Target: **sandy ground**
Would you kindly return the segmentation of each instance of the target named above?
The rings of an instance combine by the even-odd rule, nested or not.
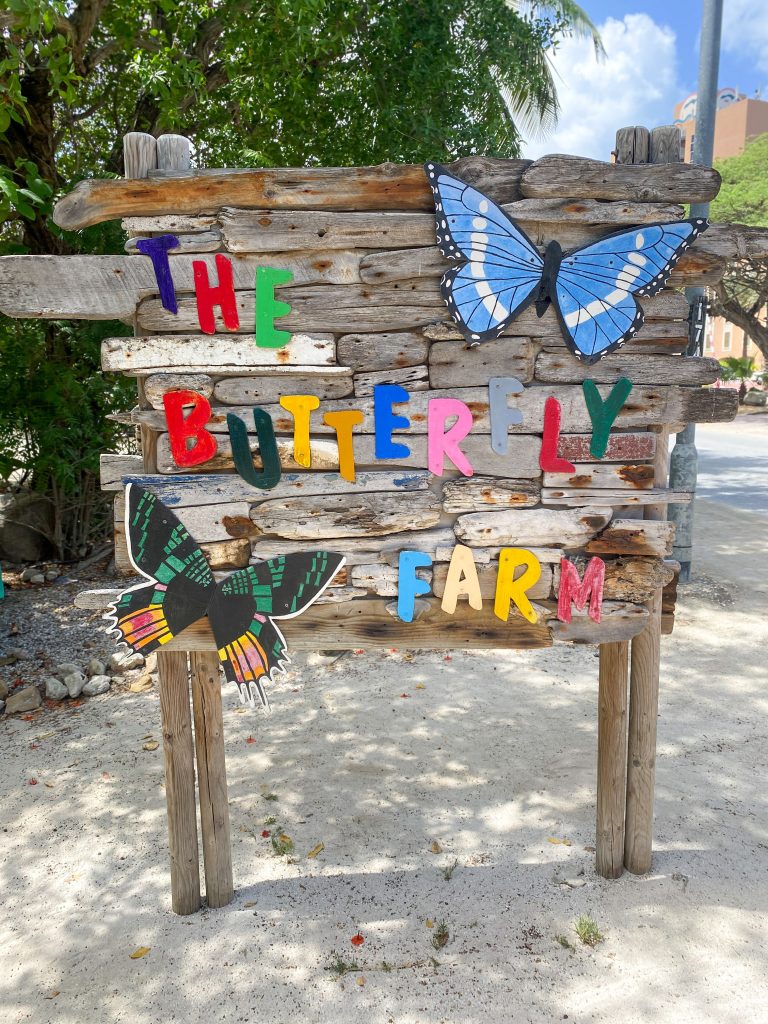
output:
[[[170,912],[161,749],[142,750],[150,734],[160,740],[157,692],[113,692],[80,705],[1,722],[2,814],[0,1019],[6,1024],[55,1021],[70,1024],[331,1021],[371,1024],[530,1022],[765,1022],[768,1015],[768,893],[766,595],[767,518],[700,501],[697,529],[697,581],[684,590],[675,637],[664,641],[653,871],[612,882],[596,877],[593,866],[597,654],[590,648],[496,655],[491,653],[348,655],[331,667],[301,666],[273,692],[273,716],[241,711],[231,688],[223,694],[237,898],[229,907],[181,918]],[[572,922],[589,912],[606,937],[594,950],[578,943]],[[278,857],[261,831],[281,826],[293,838],[294,858]],[[437,951],[430,943],[441,920],[449,930],[449,943]],[[329,968],[337,958],[354,967],[340,979]],[[140,945],[151,949],[142,959],[128,958]],[[557,872],[584,885],[558,885]],[[325,849],[313,860],[305,856],[320,841]],[[449,881],[441,872],[459,861]],[[350,944],[359,929],[365,944]],[[67,611],[55,628],[67,629]]]

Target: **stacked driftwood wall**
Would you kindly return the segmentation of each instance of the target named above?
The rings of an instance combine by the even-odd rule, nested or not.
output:
[[[642,301],[646,324],[622,350],[587,368],[567,351],[552,309],[540,320],[532,308],[511,324],[504,337],[470,349],[450,321],[438,285],[447,264],[436,248],[432,196],[421,167],[189,171],[185,140],[131,136],[126,149],[131,181],[83,183],[57,206],[57,221],[69,229],[120,216],[127,235],[126,257],[101,257],[67,258],[66,274],[45,270],[46,315],[119,316],[133,324],[136,336],[104,342],[103,368],[137,378],[138,402],[129,419],[141,429],[142,457],[104,456],[103,487],[120,492],[127,479],[140,479],[172,507],[204,548],[215,569],[232,569],[280,552],[323,544],[345,553],[348,565],[307,621],[313,647],[372,642],[442,645],[547,645],[555,638],[609,642],[635,634],[641,626],[649,597],[673,581],[672,526],[654,515],[668,502],[688,498],[665,490],[664,459],[668,431],[684,423],[732,419],[735,393],[703,388],[718,378],[715,360],[686,357],[688,304],[680,288],[715,281],[739,243],[731,228],[712,226],[679,262],[666,291]],[[714,198],[719,184],[716,171],[680,164],[609,164],[573,157],[551,156],[535,161],[467,158],[449,168],[506,207],[541,248],[553,237],[568,249],[626,227],[682,218],[685,204]],[[544,566],[531,596],[543,612],[538,624],[494,619],[491,608],[450,618],[438,609],[448,561],[457,540],[474,548],[484,596],[493,598],[497,552],[506,545],[532,548]],[[185,472],[174,463],[165,426],[163,394],[184,387],[209,397],[219,452],[209,463]],[[427,472],[427,401],[439,395],[460,398],[473,410],[474,429],[462,445],[476,472],[471,479],[449,471],[441,479]],[[255,465],[259,465],[251,408],[258,404],[273,416],[284,474],[274,491],[259,491],[234,474],[226,424],[227,412],[240,417],[251,432]],[[607,566],[602,624],[577,614],[570,625],[553,621],[562,552],[581,565],[592,553],[602,556]],[[233,267],[240,327],[230,332],[218,316],[214,335],[200,332],[191,262],[205,260],[211,281],[217,281],[216,253],[226,254]],[[294,279],[276,293],[292,307],[275,325],[294,334],[284,349],[257,348],[254,342],[254,278],[257,267],[288,268]],[[392,382],[407,388],[411,402],[395,410],[409,417],[408,458],[384,462],[374,457],[373,386]],[[430,553],[433,595],[410,626],[393,618],[398,552],[408,546]],[[616,422],[605,457],[596,461],[589,452],[591,424],[580,385],[590,377],[605,395],[621,375],[634,387]],[[488,380],[516,376],[526,388],[516,401],[524,422],[510,428],[508,453],[498,456],[490,447]],[[179,240],[170,260],[179,313],[162,308],[150,260],[137,251],[137,240],[172,232]],[[571,475],[539,471],[544,401],[552,394],[562,403],[561,455],[576,465]],[[278,404],[281,395],[315,394],[322,404],[312,415],[311,470],[293,461],[293,417]],[[334,430],[322,420],[325,411],[360,408],[365,418],[355,433],[356,482],[340,477]],[[32,302],[42,271],[39,257],[14,299],[17,314]],[[115,500],[117,565],[130,573],[123,528],[123,498]],[[672,598],[664,624],[671,629]],[[290,633],[300,638],[304,619]]]

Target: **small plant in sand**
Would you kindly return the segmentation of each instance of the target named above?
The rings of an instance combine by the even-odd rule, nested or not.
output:
[[[434,935],[432,936],[431,943],[436,950],[442,949],[447,943],[449,939],[449,930],[446,921],[440,921],[436,926]]]
[[[279,856],[289,854],[293,851],[294,845],[291,837],[284,832],[281,828],[277,827],[273,831],[271,835],[271,840],[274,852]]]
[[[338,954],[334,954],[331,964],[325,968],[336,978],[340,978],[349,973],[357,971],[361,969],[356,960],[346,961]]]
[[[594,919],[589,914],[583,914],[574,922],[574,929],[578,937],[583,944],[591,947],[595,947],[599,943],[605,939]]]
[[[560,934],[555,936],[555,939],[563,948],[569,950],[572,954],[576,949],[576,948],[565,935]]]
[[[452,877],[455,871],[458,866],[458,859],[454,859],[452,863],[440,869],[440,871],[445,881],[449,881]]]

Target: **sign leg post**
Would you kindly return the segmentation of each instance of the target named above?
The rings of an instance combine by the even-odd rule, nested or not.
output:
[[[221,685],[219,677],[219,660],[216,653],[190,653],[196,755],[205,880],[206,900],[210,908],[223,907],[232,901],[234,895],[230,835],[230,825],[225,761]]]
[[[189,679],[186,652],[170,652],[158,651],[157,656],[165,766],[165,776],[171,877],[172,907],[175,913],[185,915],[198,912],[201,902],[195,800],[195,779],[192,728],[189,695]]]
[[[596,871],[604,878],[617,878],[622,874],[624,865],[627,750],[627,687],[629,642],[623,641],[599,645],[598,769],[597,776]]]

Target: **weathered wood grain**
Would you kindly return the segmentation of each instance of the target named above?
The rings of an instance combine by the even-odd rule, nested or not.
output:
[[[623,873],[625,780],[626,774],[626,741],[628,658],[629,645],[627,641],[616,643],[602,643],[599,648],[597,802],[596,827],[596,871],[602,877],[617,878]]]
[[[523,338],[502,338],[471,347],[465,341],[433,342],[429,351],[429,379],[433,388],[465,387],[475,385],[487,385],[489,378],[495,376],[516,377],[523,385],[532,381],[536,359],[540,346],[531,340]]]
[[[554,546],[567,549],[581,547],[596,536],[610,521],[612,512],[600,508],[585,506],[575,511],[543,509],[512,509],[464,514],[457,518],[454,529],[458,539],[469,546]]]
[[[654,466],[650,464],[618,464],[606,465],[602,463],[574,464],[574,474],[545,472],[543,476],[543,483],[546,488],[577,488],[592,489],[605,488],[630,490],[654,488]]]
[[[158,287],[149,256],[110,255],[24,256],[0,256],[0,309],[9,316],[20,317],[90,319],[131,319],[141,298],[157,294]],[[359,281],[359,254],[350,252],[333,252],[320,257],[315,254],[288,254],[279,262],[282,268],[292,271],[294,284],[334,283],[340,285]],[[217,280],[213,254],[179,254],[168,257],[177,294],[194,292],[192,260],[201,260],[209,264],[209,274],[212,281]],[[274,265],[274,260],[268,256],[232,256],[233,278],[236,289],[253,289],[256,267]],[[200,329],[195,317],[194,330]]]
[[[405,532],[377,537],[365,536],[343,539],[343,551],[348,567],[376,562],[397,565],[400,551],[415,547],[437,560],[439,551],[451,551],[456,541],[451,527],[438,527],[433,529]],[[252,565],[286,552],[286,540],[257,537],[252,539]],[[318,541],[299,541],[291,540],[290,551],[305,551],[316,550]]]
[[[648,621],[648,611],[644,606],[630,603],[604,601],[601,610],[601,621],[597,623],[589,617],[587,609],[580,611],[572,608],[572,618],[570,623],[561,622],[554,617],[548,620],[555,642],[568,642],[601,645],[626,640],[640,633],[645,627]]]
[[[214,379],[209,375],[204,373],[186,374],[170,373],[151,374],[142,379],[144,398],[154,409],[163,410],[163,398],[166,393],[178,390],[190,390],[209,398],[213,395],[214,387]]]
[[[502,480],[491,477],[474,476],[457,478],[444,483],[442,491],[442,504],[445,512],[454,514],[486,510],[490,508],[528,508],[539,504],[541,486],[538,481],[519,479]]]
[[[560,488],[544,486],[541,493],[541,503],[547,506],[580,507],[586,504],[606,506],[628,506],[651,505],[661,502],[687,503],[692,500],[692,494],[688,492],[658,488],[643,490],[620,488],[584,487]]]
[[[377,286],[361,284],[331,285],[293,285],[276,288],[278,298],[291,304],[291,311],[279,320],[280,330],[348,333],[368,332],[377,333],[423,326],[445,315],[446,305],[440,293],[437,278]],[[138,327],[147,332],[191,332],[199,329],[196,298],[181,296],[178,301],[178,314],[173,314],[163,308],[159,298],[143,299],[136,310]],[[236,302],[239,319],[239,331],[245,332],[254,330],[254,291],[252,286],[246,291],[236,291]],[[223,334],[228,331],[218,311],[216,317],[216,331]]]
[[[212,459],[201,465],[193,467],[178,467],[172,458],[167,433],[157,434],[157,469],[161,474],[204,473],[217,473],[223,470],[231,470],[234,466],[229,438],[224,434],[217,437],[218,450]],[[312,464],[310,472],[321,470],[339,470],[338,451],[336,441],[326,438],[313,438],[311,449]],[[293,459],[293,440],[286,438],[278,438],[277,443],[278,453],[282,467],[292,472],[307,470]],[[254,436],[250,441],[250,449],[253,456],[254,465],[257,469],[263,467],[258,452],[258,444]],[[426,468],[426,458],[423,465],[415,468]]]
[[[351,368],[355,372],[374,372],[418,365],[426,363],[430,345],[429,340],[422,335],[414,332],[387,332],[379,334],[345,334],[337,340],[337,356],[340,363]]]
[[[199,544],[238,539],[243,533],[232,531],[232,523],[249,517],[251,506],[247,501],[231,502],[204,505],[178,506],[173,507],[174,513]],[[124,523],[125,517],[124,495],[118,493],[114,505],[114,520],[116,524]]]
[[[84,180],[55,205],[54,219],[59,226],[68,230],[77,230],[100,222],[124,217],[211,213],[225,206],[260,209],[409,210],[432,210],[433,200],[422,165],[384,164],[377,167],[359,168],[326,168],[224,169],[154,177],[140,181]],[[452,171],[502,204],[519,198],[521,174],[529,162],[470,156],[452,164]]]
[[[129,236],[137,236],[148,237],[161,234],[172,234],[201,232],[217,226],[218,221],[215,215],[200,216],[171,215],[159,217],[129,217],[122,220],[121,227]]]
[[[527,198],[568,198],[671,203],[704,203],[714,199],[720,187],[720,174],[712,168],[688,164],[640,165],[611,164],[576,156],[548,155],[538,160],[524,171],[520,187],[521,194]]]
[[[650,134],[649,130],[643,126],[630,126],[617,130],[614,154],[617,163],[626,164],[644,164],[649,162]]]
[[[215,252],[221,250],[223,245],[221,231],[215,227],[206,231],[177,235],[178,244],[167,252],[172,253],[200,253]],[[137,244],[140,239],[136,238],[129,238],[124,245],[125,252],[129,254],[140,254]]]
[[[150,170],[157,167],[157,141],[151,134],[142,132],[129,132],[123,138],[123,160],[125,177],[131,179],[142,179],[146,178]]]
[[[200,547],[212,570],[221,571],[230,571],[248,566],[251,555],[251,546],[248,538],[232,538],[227,540],[210,543],[201,541]],[[123,523],[115,523],[115,548],[114,555],[116,572],[120,575],[135,575],[135,570],[128,556],[128,550]]]
[[[396,384],[406,388],[410,392],[428,390],[430,386],[427,365],[417,366],[354,374],[354,392],[356,396],[368,397],[373,395],[375,386],[383,384]]]
[[[268,499],[305,495],[356,494],[370,492],[407,492],[428,489],[431,475],[419,470],[400,471],[363,471],[356,474],[356,480],[352,482],[333,472],[305,473],[283,473],[277,484],[269,490],[263,490],[250,485],[237,474],[206,474],[169,476],[157,474],[144,474],[128,475],[124,480],[148,489],[173,510],[187,506],[207,506],[230,502],[246,502],[252,504]]]
[[[248,376],[228,377],[216,381],[213,391],[216,400],[227,405],[243,405],[252,406],[277,403],[284,394],[311,394],[322,399],[342,398],[353,394],[354,388],[353,378],[350,369],[344,366],[313,367],[309,366],[292,366],[267,369]]]
[[[279,349],[257,348],[253,336],[232,334],[226,337],[201,334],[185,335],[156,335],[131,337],[107,338],[102,343],[102,370],[133,373],[143,370],[175,369],[178,373],[180,366],[195,366],[204,371],[214,366],[246,368],[256,373],[261,367],[267,368],[290,365],[307,365],[330,366],[335,360],[335,344],[332,334],[294,334],[287,345]]]
[[[141,475],[144,471],[142,456],[133,454],[127,455],[122,455],[110,453],[105,453],[100,455],[100,487],[102,491],[122,490],[124,477],[134,475]]]
[[[663,125],[653,128],[650,133],[649,148],[649,163],[654,164],[667,164],[680,162],[683,158],[683,138],[681,130],[677,125]]]
[[[378,536],[434,527],[440,520],[440,500],[430,492],[415,491],[404,502],[400,496],[385,492],[372,494],[305,496],[267,500],[251,510],[252,536],[271,535],[291,540],[328,539],[362,536]]]
[[[544,350],[537,356],[534,375],[536,380],[543,383],[574,383],[589,379],[599,383],[613,383],[621,377],[628,377],[634,385],[643,384],[667,385],[682,384],[689,386],[713,383],[719,376],[721,368],[716,359],[703,357],[689,358],[674,356],[632,355],[621,352],[606,355],[595,365],[587,366],[568,352]]]
[[[586,553],[600,555],[632,555],[666,557],[671,554],[674,534],[674,524],[663,521],[657,521],[615,518],[599,535],[586,542],[584,549]]]

